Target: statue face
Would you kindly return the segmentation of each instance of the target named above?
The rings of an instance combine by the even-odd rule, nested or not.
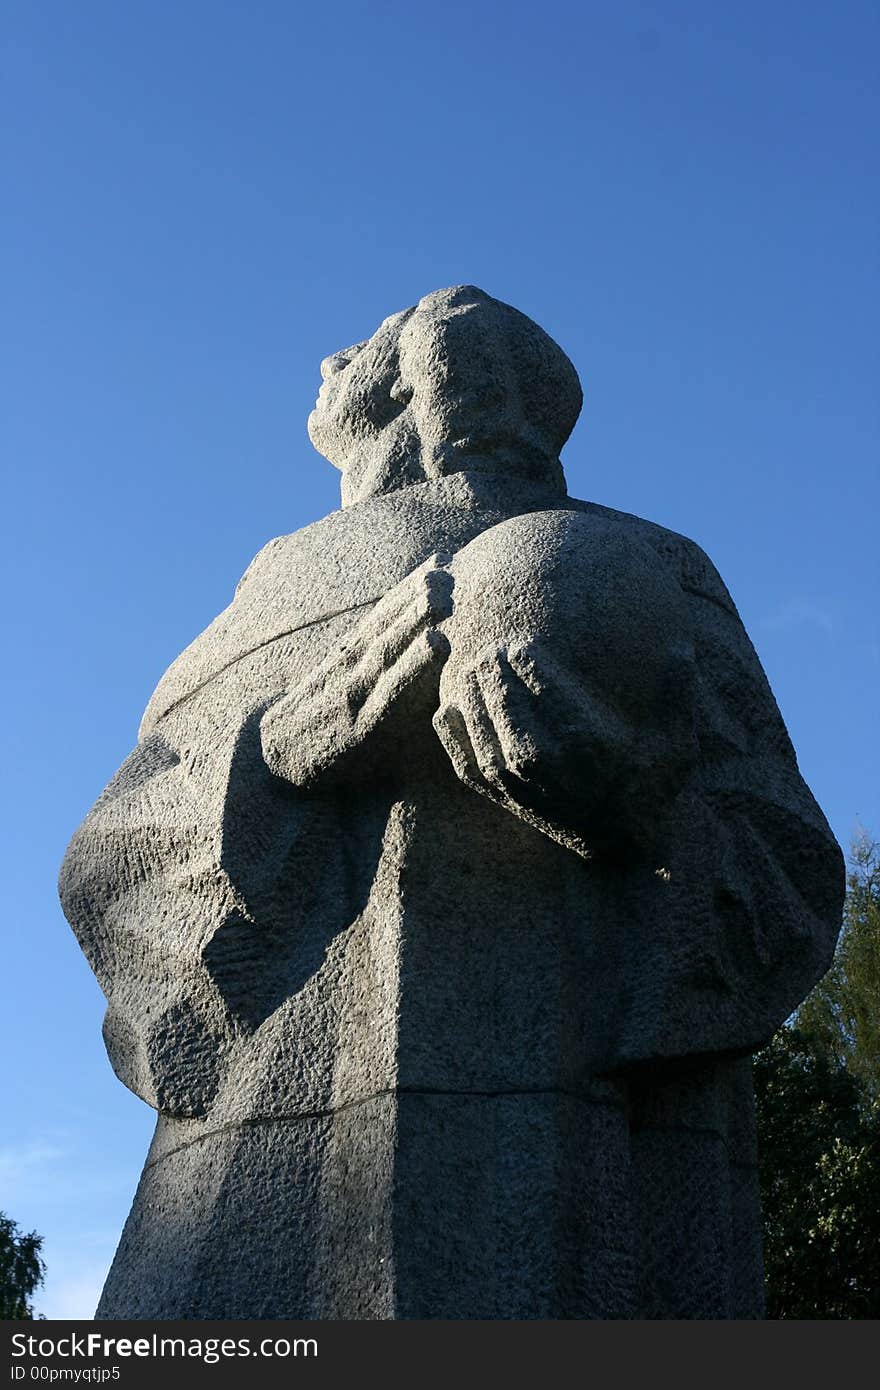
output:
[[[337,467],[346,472],[367,447],[374,449],[390,442],[382,436],[404,412],[408,399],[400,380],[399,343],[401,327],[413,311],[409,310],[386,319],[371,338],[328,356],[321,364],[322,385],[308,423],[309,435],[315,447]]]
[[[413,307],[386,319],[371,338],[331,355],[320,365],[324,381],[309,421],[309,435],[317,450],[343,472],[343,503],[459,471],[493,472],[565,489],[557,453],[574,424],[582,400],[575,370],[560,349],[531,320],[472,286],[460,286],[430,294]]]

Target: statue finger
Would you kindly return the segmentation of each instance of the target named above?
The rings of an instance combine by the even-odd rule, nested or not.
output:
[[[363,691],[356,718],[356,729],[360,735],[364,729],[373,727],[399,698],[430,672],[438,672],[449,653],[449,642],[443,634],[433,627],[419,632],[381,668],[378,678]]]
[[[460,679],[458,692],[460,711],[468,732],[469,742],[480,777],[491,788],[503,796],[504,786],[505,756],[476,669],[471,669]]]
[[[484,701],[490,713],[503,756],[503,763],[508,773],[522,781],[528,780],[537,758],[537,747],[546,743],[550,732],[545,727],[540,699],[531,688],[520,679],[508,660],[506,651],[501,648],[482,658],[474,669],[483,693]]]
[[[347,671],[347,697],[350,710],[355,715],[369,697],[376,686],[397,663],[413,659],[409,649],[428,631],[436,631],[434,613],[447,611],[440,599],[435,602],[424,583],[399,615],[384,628],[376,632],[373,638],[360,653],[358,659]],[[431,639],[422,653],[424,660],[443,649],[443,655],[448,651],[448,646]]]
[[[437,710],[432,719],[434,729],[451,762],[456,773],[462,783],[478,790],[483,788],[483,781],[473,748],[468,728],[462,713],[455,703],[446,703]]]

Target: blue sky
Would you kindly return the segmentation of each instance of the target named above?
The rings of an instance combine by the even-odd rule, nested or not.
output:
[[[534,317],[567,350],[583,378],[586,408],[563,457],[572,494],[643,515],[697,539],[726,579],[769,676],[809,783],[845,846],[858,821],[878,835],[877,354],[877,6],[857,0],[744,0],[740,3],[474,0],[437,6],[341,0],[331,7],[242,0],[13,0],[7,9],[4,125],[14,198],[6,218],[7,574],[3,829],[7,970],[2,1021],[7,1089],[0,1154],[0,1209],[44,1234],[49,1277],[38,1306],[51,1316],[90,1316],[141,1170],[154,1117],[113,1078],[100,1041],[101,996],[56,903],[55,877],[68,837],[133,744],[141,711],[166,665],[220,611],[257,548],[338,506],[338,475],[312,451],[305,430],[322,356],[369,335],[384,316],[449,283],[472,282]]]

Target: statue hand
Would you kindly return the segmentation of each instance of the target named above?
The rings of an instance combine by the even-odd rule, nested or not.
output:
[[[426,719],[436,706],[439,674],[450,647],[437,625],[451,614],[452,574],[445,568],[449,557],[436,555],[394,587],[367,614],[348,637],[300,687],[271,706],[261,721],[263,757],[272,771],[295,785],[306,789],[332,772],[338,781],[372,766],[382,755],[375,736],[392,724],[399,736],[409,718],[427,699]]]
[[[670,703],[656,729],[641,728],[558,662],[543,642],[535,640],[490,648],[460,670],[448,663],[441,684],[441,705],[434,718],[434,727],[461,781],[577,850],[588,853],[649,843],[658,810],[678,792],[695,763],[696,746],[692,731],[690,691],[691,663],[686,656],[670,658]]]

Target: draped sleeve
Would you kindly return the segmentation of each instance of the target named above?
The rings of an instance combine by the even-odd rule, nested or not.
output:
[[[452,650],[443,673],[436,727],[461,781],[580,856],[587,868],[584,907],[596,920],[598,1007],[605,1012],[603,1064],[609,1068],[718,1054],[746,1054],[762,1046],[829,966],[840,925],[845,873],[840,849],[802,776],[773,694],[729,594],[706,556],[690,541],[647,523],[597,509],[590,513],[558,511],[516,518],[485,533],[455,557],[455,609],[446,629]]]

